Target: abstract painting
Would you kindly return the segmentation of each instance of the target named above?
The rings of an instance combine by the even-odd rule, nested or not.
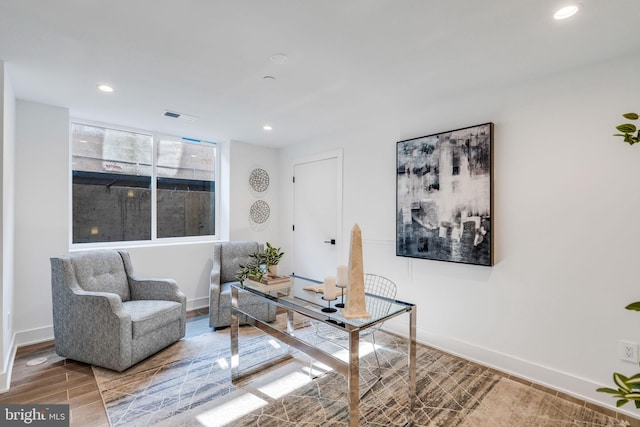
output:
[[[461,129],[397,142],[396,217],[396,255],[401,256],[488,266],[493,265],[492,237],[492,153],[493,123],[488,123]]]

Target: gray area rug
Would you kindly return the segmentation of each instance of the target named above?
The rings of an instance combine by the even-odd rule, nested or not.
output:
[[[348,407],[345,378],[299,353],[292,359],[235,384],[230,381],[229,329],[186,338],[123,373],[93,367],[112,426],[119,426],[348,426]],[[412,414],[415,426],[497,427],[502,426],[625,426],[624,422],[519,382],[486,368],[422,345],[417,348],[417,398],[414,413],[409,413],[406,339],[382,332],[376,334],[376,346],[382,369],[382,379],[363,398],[360,405],[360,426],[401,426],[408,422]],[[246,325],[240,332],[240,365],[243,369],[265,359],[281,354],[286,349],[279,342]],[[364,341],[361,345],[361,384],[374,380],[377,366],[371,343]],[[307,340],[313,340],[313,328],[298,322],[296,335]],[[346,357],[346,349],[323,341],[320,346],[340,357]]]

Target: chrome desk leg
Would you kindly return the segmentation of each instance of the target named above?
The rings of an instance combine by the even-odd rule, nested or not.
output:
[[[408,354],[409,376],[409,408],[410,412],[409,425],[413,425],[413,417],[415,404],[416,386],[416,314],[416,306],[413,306],[410,312],[410,334]]]
[[[238,346],[239,324],[238,314],[234,309],[238,309],[238,289],[234,287],[231,287],[231,324],[230,328],[231,348],[231,374],[232,380],[239,376],[239,355]]]
[[[290,310],[287,310],[287,332],[290,336],[294,337],[294,312]],[[295,350],[291,347],[293,346],[288,346],[288,353],[293,355],[294,351]]]
[[[349,404],[349,427],[357,427],[359,424],[359,345],[359,330],[357,329],[349,332],[349,355],[348,376],[347,380],[348,384]]]

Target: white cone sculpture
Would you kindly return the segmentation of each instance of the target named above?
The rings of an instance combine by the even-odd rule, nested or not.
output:
[[[347,295],[345,307],[342,311],[345,319],[366,318],[371,317],[366,309],[364,285],[363,259],[362,252],[362,239],[360,227],[355,223],[351,233],[351,241],[348,271]]]

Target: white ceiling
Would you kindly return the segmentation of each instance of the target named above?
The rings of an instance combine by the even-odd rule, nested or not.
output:
[[[5,61],[17,98],[68,107],[74,117],[210,140],[237,140],[275,147],[292,144],[385,119],[388,114],[453,97],[478,88],[499,89],[542,76],[587,65],[621,55],[640,55],[640,0],[584,0],[580,13],[566,21],[553,21],[552,13],[567,0],[132,0],[0,0],[0,59]],[[192,124],[161,116],[165,109],[200,117]],[[110,95],[96,91],[96,84],[106,82],[117,90]],[[285,64],[272,64],[270,56],[283,52],[290,60]],[[267,122],[274,127],[269,133],[261,128]]]

